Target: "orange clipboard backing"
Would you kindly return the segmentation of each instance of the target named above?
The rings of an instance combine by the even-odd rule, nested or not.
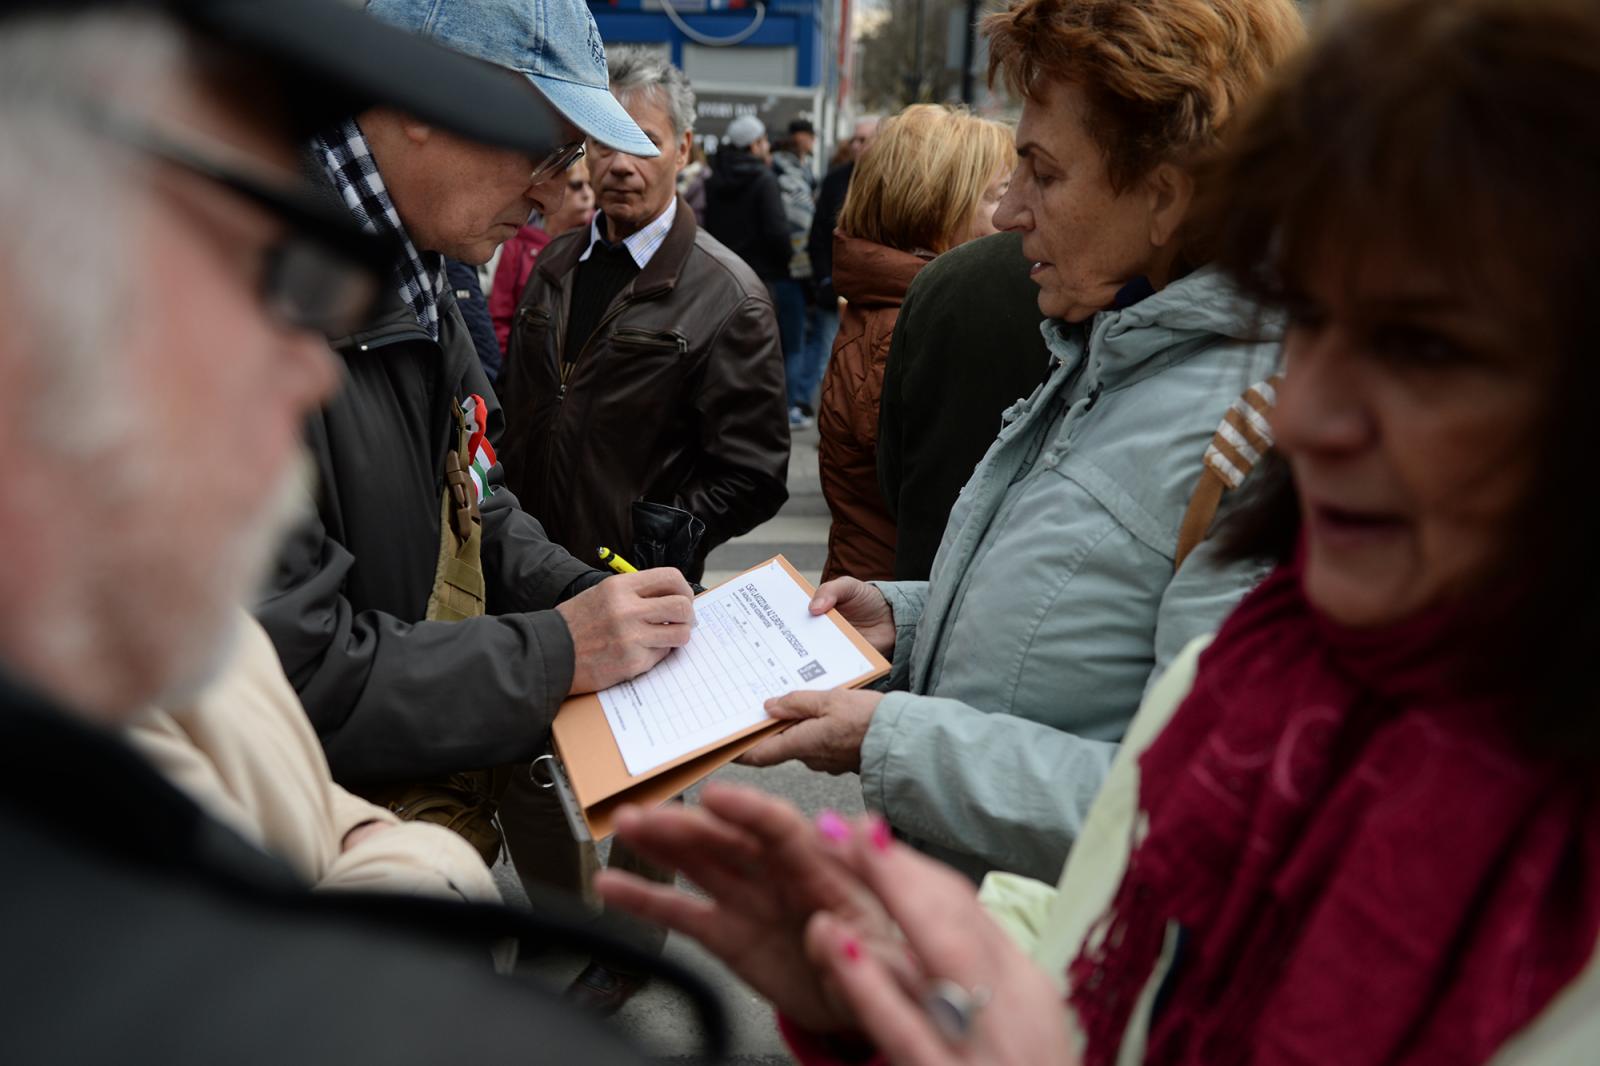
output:
[[[616,808],[629,803],[651,806],[662,804],[791,723],[778,721],[761,722],[638,776],[629,775],[596,693],[568,698],[560,707],[552,724],[553,745],[594,840],[610,835]],[[859,688],[889,674],[891,664],[834,609],[827,615],[871,664],[872,669],[836,688]],[[780,554],[728,579],[734,581],[775,561],[810,597],[816,589]]]

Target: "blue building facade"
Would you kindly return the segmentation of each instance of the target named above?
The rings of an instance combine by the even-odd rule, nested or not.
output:
[[[808,117],[820,128],[832,125],[823,107],[838,76],[829,43],[837,38],[838,0],[591,0],[590,7],[607,47],[636,45],[659,50],[688,75],[700,100],[697,131],[714,151],[715,141],[735,115],[749,113],[761,118],[775,135],[781,132],[792,118]]]
[[[674,64],[684,69],[686,61],[692,65],[695,48],[728,47],[770,56],[773,51],[792,52],[793,61],[780,63],[775,70],[793,73],[786,87],[816,89],[823,85],[826,73],[827,4],[821,0],[700,0],[669,0],[680,22],[703,39],[733,43],[712,45],[689,39],[663,7],[663,0],[592,0],[590,7],[606,43],[666,45]]]

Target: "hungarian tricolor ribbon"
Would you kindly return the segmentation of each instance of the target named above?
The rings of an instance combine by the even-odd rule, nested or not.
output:
[[[480,504],[491,491],[488,486],[489,471],[497,462],[492,444],[487,437],[487,413],[485,401],[479,394],[472,394],[462,402],[462,413],[469,432],[468,451],[470,457],[468,472],[477,494],[477,499]]]

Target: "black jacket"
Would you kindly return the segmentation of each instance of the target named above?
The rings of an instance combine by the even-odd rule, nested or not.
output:
[[[788,280],[792,246],[778,178],[768,165],[748,151],[724,144],[715,157],[712,174],[706,185],[705,229],[747,264],[764,281]]]
[[[487,402],[490,439],[500,444],[504,419],[449,291],[440,301],[441,334],[430,340],[391,286],[386,307],[366,329],[332,343],[346,370],[343,388],[308,424],[308,441],[317,477],[315,510],[287,540],[258,612],[320,736],[337,780],[355,784],[399,780],[528,759],[546,743],[550,720],[570,686],[574,667],[572,637],[553,605],[603,577],[552,542],[503,484],[499,463],[489,476],[493,492],[483,504],[483,555],[489,615],[462,622],[424,621],[438,558],[443,462],[455,432],[451,408],[476,393]]]
[[[648,265],[618,294],[562,384],[561,371],[576,263],[590,239],[587,228],[561,235],[542,251],[513,323],[505,389],[508,429],[505,459],[508,483],[556,540],[582,559],[604,545],[626,553],[635,540],[630,509],[636,499],[669,504],[699,517],[707,527],[688,575],[697,581],[708,551],[773,516],[785,501],[790,442],[785,410],[784,367],[773,306],[764,287],[742,262],[698,226],[689,207],[680,200],[673,225]]]
[[[969,242],[937,257],[915,277],[902,304],[889,351],[880,406],[877,463],[880,487],[897,530],[895,579],[926,581],[957,495],[997,435],[1003,411],[1018,398],[1031,394],[1048,374],[1050,355],[1039,328],[1044,317],[1037,304],[1037,292],[1017,234],[1002,233]]]
[[[816,301],[818,307],[830,311],[837,311],[837,294],[832,280],[834,232],[853,172],[854,161],[847,161],[827,172],[819,188],[808,244],[808,253],[817,287]]]
[[[593,1021],[528,985],[489,973],[489,944],[507,935],[566,941],[587,937],[558,923],[491,907],[356,893],[313,894],[284,866],[203,813],[114,735],[82,723],[0,678],[0,848],[6,856],[6,887],[0,898],[0,996],[5,1004],[0,1063],[105,1063],[374,1066],[477,1061],[643,1063],[642,1057]]]
[[[498,380],[503,361],[503,355],[476,268],[453,259],[445,259],[447,278],[463,320],[467,326],[482,367],[492,385]]]

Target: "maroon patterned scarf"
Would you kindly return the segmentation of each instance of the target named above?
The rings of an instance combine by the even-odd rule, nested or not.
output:
[[[1140,762],[1141,811],[1149,820],[1112,907],[1070,968],[1071,1000],[1087,1033],[1086,1066],[1113,1063],[1135,1001],[1155,967],[1172,922],[1181,930],[1176,964],[1156,1004],[1146,1061],[1155,1064],[1457,1064],[1486,1062],[1581,970],[1595,950],[1600,923],[1600,813],[1595,806],[1595,777],[1525,755],[1507,737],[1511,701],[1464,690],[1452,656],[1453,612],[1436,612],[1376,631],[1346,631],[1316,614],[1303,596],[1298,565],[1281,566],[1230,618],[1200,661],[1194,689]]]

